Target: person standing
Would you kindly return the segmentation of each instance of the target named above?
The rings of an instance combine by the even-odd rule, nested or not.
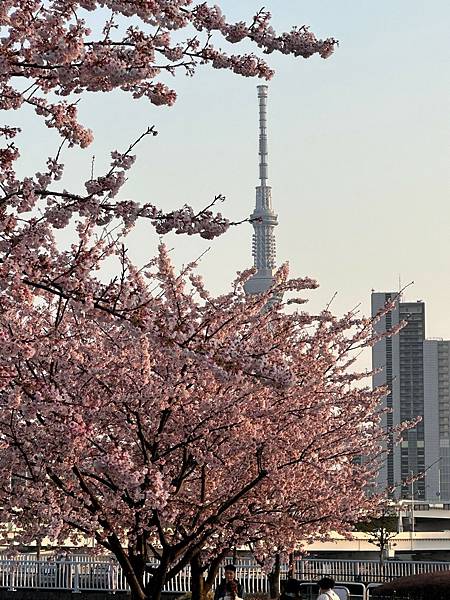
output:
[[[215,590],[214,600],[243,600],[243,588],[240,582],[236,581],[236,567],[232,564],[227,564],[225,567],[225,576]]]
[[[335,582],[332,578],[328,577],[324,577],[318,582],[319,588],[319,595],[316,600],[340,600],[339,596],[333,591],[334,586]]]

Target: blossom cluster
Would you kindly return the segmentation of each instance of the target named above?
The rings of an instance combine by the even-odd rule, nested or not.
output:
[[[44,116],[48,126],[56,128],[73,143],[85,146],[92,140],[89,130],[76,124],[76,106],[63,101],[52,105],[45,100],[45,95],[52,91],[64,97],[85,92],[108,92],[116,88],[129,92],[135,98],[145,97],[157,105],[172,105],[177,94],[158,78],[162,72],[173,73],[180,68],[192,75],[197,65],[207,63],[216,68],[226,68],[242,75],[270,78],[273,72],[263,60],[253,54],[233,55],[218,49],[209,36],[202,45],[198,37],[203,31],[215,33],[231,44],[239,44],[248,39],[266,54],[276,51],[306,58],[318,53],[324,59],[331,54],[336,43],[332,37],[321,41],[305,26],[295,28],[286,33],[276,34],[270,24],[270,14],[266,11],[258,12],[249,23],[229,23],[219,6],[210,6],[205,2],[192,7],[190,0],[173,0],[161,2],[142,2],[142,0],[108,1],[51,0],[43,5],[35,0],[17,0],[13,2],[3,2],[0,14],[0,27],[6,28],[0,49],[0,85],[2,109],[18,109],[24,102],[35,106],[37,113]],[[105,6],[112,11],[112,16],[104,19],[103,36],[97,37],[87,22],[91,14]],[[134,16],[155,29],[151,31],[134,23],[124,29],[123,23]],[[188,30],[185,43],[172,39],[174,30]],[[31,93],[21,91],[20,80],[32,82]]]
[[[189,0],[172,0],[163,2],[100,0],[51,0],[43,5],[37,0],[2,1],[0,13],[0,24],[3,34],[0,50],[0,108],[6,112],[31,107],[49,128],[56,130],[63,139],[63,145],[85,148],[93,141],[93,132],[78,121],[78,97],[85,92],[108,92],[119,88],[136,99],[145,97],[157,106],[174,104],[177,92],[159,79],[164,72],[174,73],[180,69],[192,76],[198,65],[209,65],[214,68],[227,69],[242,76],[269,79],[273,73],[266,61],[255,53],[232,53],[219,48],[214,36],[219,36],[234,46],[247,41],[265,53],[276,51],[297,56],[328,55],[334,46],[334,40],[319,41],[306,27],[295,28],[289,33],[276,34],[270,24],[271,15],[266,11],[260,11],[248,22],[229,22],[219,7],[203,3],[195,5]],[[41,222],[46,222],[50,230],[39,235],[52,238],[51,228],[62,229],[80,217],[104,228],[120,219],[126,231],[141,217],[149,219],[158,234],[165,234],[171,231],[211,239],[224,233],[231,224],[226,218],[208,208],[197,213],[188,204],[166,214],[152,204],[140,204],[132,200],[116,200],[136,157],[129,152],[113,151],[110,171],[84,182],[85,194],[55,187],[63,175],[63,165],[59,155],[48,159],[47,167],[23,178],[16,176],[15,165],[21,154],[20,130],[6,124],[0,128],[0,136],[6,144],[0,148],[0,212],[2,216],[2,231],[9,233],[3,243],[3,250],[18,248],[15,237],[27,232],[26,215],[39,212]],[[103,19],[102,35],[98,35],[99,19]],[[151,127],[144,135],[157,132]],[[113,12],[107,17],[104,7]]]

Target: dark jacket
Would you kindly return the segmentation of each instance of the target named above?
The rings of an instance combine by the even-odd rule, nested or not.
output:
[[[224,578],[222,580],[215,590],[214,596],[214,600],[218,600],[226,595],[227,591],[226,584],[227,586],[227,582]],[[244,593],[242,584],[238,581],[236,579],[237,591],[237,595],[240,599],[244,597]]]
[[[282,593],[279,600],[293,600],[291,599],[297,600],[301,599],[301,594],[300,581],[294,578],[290,578],[282,582]]]

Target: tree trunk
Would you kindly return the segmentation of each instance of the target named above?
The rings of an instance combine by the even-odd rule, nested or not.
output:
[[[288,575],[288,579],[295,579],[296,574],[295,571],[295,553],[293,552],[289,554],[289,560]]]
[[[163,588],[166,582],[167,568],[168,563],[166,560],[162,560],[150,579],[149,584],[145,588],[145,593],[144,600],[161,600],[161,596]]]
[[[379,549],[379,561],[382,567],[384,564],[385,559],[386,543],[386,539],[383,528],[380,533],[379,541],[378,545]]]
[[[191,567],[192,585],[191,583],[192,600],[206,600],[208,594],[212,589],[215,583],[216,577],[220,567],[221,562],[228,553],[228,549],[225,549],[212,560],[206,569],[202,566],[200,558],[198,555],[194,556],[190,561]],[[204,576],[205,570],[207,570],[207,577]]]
[[[280,555],[276,554],[275,558],[275,562],[272,571],[268,576],[269,584],[269,595],[271,599],[279,598],[280,592]]]
[[[191,588],[192,600],[205,600],[208,592],[211,586],[208,587],[204,575],[204,571],[199,558],[196,554],[190,561],[191,569]]]
[[[385,556],[386,550],[385,545],[381,545],[379,551],[379,561],[381,566],[383,566],[385,562]]]
[[[130,588],[132,600],[150,600],[144,588],[144,570],[145,564],[142,557],[136,557],[136,555],[127,555],[116,538],[113,538],[110,547],[122,568],[126,580]]]
[[[131,589],[131,600],[148,600],[147,594],[145,590],[144,581],[144,563],[141,557],[135,555],[130,557],[130,562],[132,567],[133,575],[132,579],[132,583],[127,579]]]

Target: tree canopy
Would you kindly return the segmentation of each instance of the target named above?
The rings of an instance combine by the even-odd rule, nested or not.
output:
[[[29,107],[63,138],[59,152],[25,178],[18,177],[14,166],[22,151],[18,129],[6,124],[0,130],[5,144],[0,151],[0,450],[0,519],[16,527],[16,540],[30,542],[45,535],[56,541],[92,538],[118,558],[136,599],[157,598],[165,582],[187,564],[213,565],[233,545],[249,542],[262,558],[294,547],[298,541],[326,537],[330,530],[344,531],[380,501],[378,496],[365,493],[377,470],[384,433],[380,425],[379,399],[384,390],[373,391],[357,383],[367,375],[352,371],[355,350],[374,343],[373,322],[352,312],[337,319],[327,308],[318,314],[284,310],[289,303],[302,303],[304,294],[317,285],[310,279],[289,279],[286,266],[278,271],[274,288],[263,296],[247,297],[242,288],[251,271],[239,274],[226,295],[210,296],[193,263],[177,273],[162,242],[157,256],[139,268],[128,259],[126,237],[138,218],[148,219],[160,235],[172,231],[212,238],[228,229],[230,222],[210,206],[197,213],[187,205],[167,215],[153,205],[120,198],[120,190],[134,161],[134,143],[125,151],[112,153],[110,171],[86,182],[83,196],[62,187],[64,145],[88,147],[93,133],[78,122],[75,97],[120,88],[134,98],[146,97],[155,105],[174,103],[176,94],[158,76],[185,70],[191,76],[200,64],[229,69],[240,75],[270,78],[272,71],[260,56],[219,51],[216,39],[238,46],[247,41],[266,54],[276,51],[297,56],[330,56],[336,40],[318,40],[305,26],[277,35],[270,26],[270,14],[262,9],[247,23],[229,23],[219,8],[184,0],[47,0],[4,0],[0,6],[0,107],[7,112]],[[150,558],[156,559],[149,590],[144,589],[144,570]],[[70,230],[76,237],[66,248],[57,243],[57,232]],[[113,257],[118,273],[106,281],[101,268]],[[152,126],[143,135],[156,134]]]

